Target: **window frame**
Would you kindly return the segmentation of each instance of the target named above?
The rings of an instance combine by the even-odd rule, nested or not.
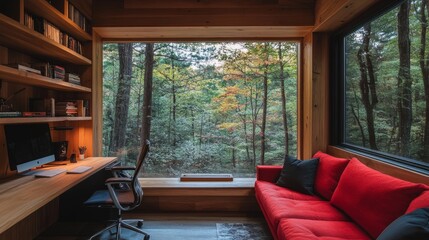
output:
[[[429,175],[429,164],[421,161],[370,149],[348,143],[345,142],[345,102],[346,97],[345,90],[345,37],[360,28],[365,24],[374,20],[397,7],[406,0],[395,0],[388,3],[381,1],[362,15],[351,21],[351,23],[332,34],[330,49],[331,55],[330,65],[331,79],[329,86],[330,98],[329,96],[330,118],[330,135],[329,144],[349,152],[362,155],[366,157],[420,173]]]

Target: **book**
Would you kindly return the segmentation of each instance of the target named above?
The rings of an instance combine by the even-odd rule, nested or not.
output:
[[[44,117],[46,116],[46,112],[22,112],[22,116],[25,117]]]
[[[22,115],[22,113],[20,112],[0,112],[0,118],[16,117],[21,117]]]
[[[48,63],[33,63],[31,64],[32,68],[33,68],[41,71],[41,75],[52,78],[51,65]]]
[[[43,18],[26,12],[24,14],[24,25],[33,30],[56,42],[65,46],[82,55],[82,43],[74,38],[68,34],[62,31],[56,26],[50,22]]]

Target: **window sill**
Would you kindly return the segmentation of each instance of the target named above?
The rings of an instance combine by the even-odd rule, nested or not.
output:
[[[254,196],[254,188],[255,178],[234,178],[233,181],[227,182],[181,182],[179,178],[140,178],[139,180],[144,192],[145,196]]]

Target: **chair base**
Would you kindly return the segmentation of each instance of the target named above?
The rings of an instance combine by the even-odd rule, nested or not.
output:
[[[96,237],[109,230],[113,228],[116,228],[116,240],[119,240],[121,235],[121,229],[124,228],[128,229],[135,232],[142,234],[144,236],[143,240],[149,240],[151,236],[139,228],[143,226],[143,220],[139,219],[128,219],[124,220],[120,219],[118,220],[117,220],[112,224],[101,230],[90,237],[89,240],[93,240]],[[130,224],[132,222],[137,222],[137,227],[134,226]]]

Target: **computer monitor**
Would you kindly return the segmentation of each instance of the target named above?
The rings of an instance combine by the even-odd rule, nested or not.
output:
[[[41,165],[54,161],[55,159],[51,138],[50,129],[47,123],[39,123],[37,124],[9,124],[4,126],[7,146],[10,169],[18,172],[22,172]]]

